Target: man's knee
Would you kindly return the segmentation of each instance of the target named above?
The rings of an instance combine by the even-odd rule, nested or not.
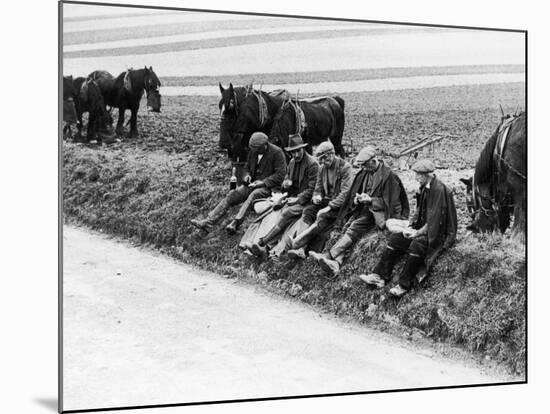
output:
[[[416,240],[416,239],[411,242],[411,243],[409,247],[409,253],[414,256],[417,256],[423,258],[426,256],[427,250],[427,244],[426,240],[420,239]]]
[[[408,249],[411,243],[411,239],[408,239],[403,236],[402,233],[394,233],[389,236],[388,240],[387,245],[390,249],[397,250],[401,250],[403,251]]]
[[[249,195],[248,189],[244,186],[241,186],[236,189],[229,192],[226,197],[226,201],[227,201],[229,205],[233,205],[241,203],[246,199]]]

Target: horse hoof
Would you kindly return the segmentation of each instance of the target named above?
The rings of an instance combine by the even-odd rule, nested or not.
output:
[[[138,132],[136,131],[131,131],[129,135],[129,138],[138,138],[139,136]]]
[[[123,128],[117,128],[115,131],[116,134],[120,136],[124,136],[124,134],[125,132]]]

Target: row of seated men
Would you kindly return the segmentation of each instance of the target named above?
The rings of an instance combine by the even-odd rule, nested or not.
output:
[[[193,225],[207,232],[222,218],[231,206],[242,205],[225,229],[234,235],[255,202],[266,199],[282,189],[286,195],[277,204],[280,208],[268,231],[243,244],[251,253],[262,259],[276,258],[283,254],[298,260],[310,256],[332,277],[337,277],[346,253],[365,235],[378,229],[390,229],[387,244],[379,261],[371,273],[358,275],[365,283],[380,288],[391,282],[393,268],[404,254],[406,259],[397,283],[388,291],[395,296],[402,296],[412,288],[416,275],[420,272],[426,273],[442,250],[451,247],[456,238],[457,218],[453,194],[436,176],[433,162],[426,159],[417,161],[412,167],[420,187],[415,212],[409,220],[409,203],[401,178],[379,158],[375,149],[370,146],[362,148],[354,160],[357,173],[347,161],[336,155],[333,145],[328,141],[320,143],[313,157],[305,151],[306,145],[299,134],[290,136],[288,146],[284,149],[291,157],[288,167],[283,149],[270,143],[265,133],[257,132],[250,137],[247,170],[249,175],[240,186],[230,191],[203,220],[190,220]],[[330,249],[322,250],[332,228],[343,223],[341,235]]]

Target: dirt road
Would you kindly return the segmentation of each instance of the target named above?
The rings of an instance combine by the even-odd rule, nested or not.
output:
[[[310,307],[272,295],[256,287],[180,264],[155,252],[137,248],[82,229],[65,226],[63,238],[64,260],[63,346],[64,410],[119,406],[174,403],[389,389],[496,382],[504,380],[483,373],[473,365],[441,359],[428,349],[421,349],[382,333],[317,313]]]

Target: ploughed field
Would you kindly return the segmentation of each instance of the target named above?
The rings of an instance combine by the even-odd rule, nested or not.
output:
[[[143,102],[138,121],[140,137],[101,147],[65,142],[63,150],[64,183],[63,187],[65,219],[155,246],[173,256],[227,276],[249,279],[331,312],[351,317],[412,338],[428,338],[463,347],[482,359],[503,364],[512,374],[525,375],[525,247],[503,237],[466,235],[464,229],[469,220],[466,210],[464,188],[457,179],[470,175],[481,149],[498,124],[500,115],[499,103],[508,114],[525,104],[525,83],[508,83],[344,94],[346,122],[343,141],[350,152],[370,143],[386,153],[396,153],[432,134],[450,135],[431,152],[427,150],[418,155],[431,157],[442,170],[437,173],[454,191],[459,218],[459,237],[454,248],[442,256],[422,286],[398,301],[388,296],[386,288],[380,291],[370,290],[356,276],[372,269],[384,245],[385,235],[380,233],[364,238],[348,258],[337,281],[327,281],[319,269],[308,260],[300,265],[283,260],[281,264],[261,263],[243,254],[237,246],[242,233],[231,237],[222,228],[226,221],[206,236],[193,228],[188,220],[207,213],[227,191],[231,166],[224,153],[218,151],[219,97],[191,96],[163,97],[162,114],[147,114]],[[416,186],[409,171],[400,171],[411,200]]]

